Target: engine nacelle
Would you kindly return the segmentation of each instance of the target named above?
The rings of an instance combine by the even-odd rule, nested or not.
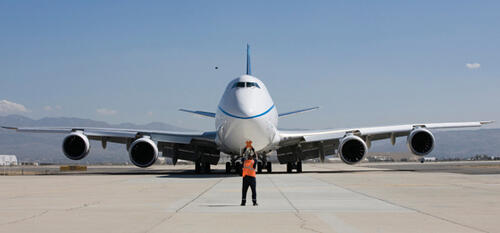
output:
[[[367,146],[365,142],[359,137],[354,135],[351,135],[344,137],[340,142],[338,150],[339,155],[342,160],[343,161],[348,164],[353,164],[357,163],[363,159],[367,151]]]
[[[424,156],[428,154],[433,150],[435,141],[434,137],[432,133],[426,129],[422,128],[417,128],[410,132],[410,133],[407,138],[407,144],[410,151],[415,155],[420,156]]]
[[[90,146],[89,139],[83,133],[79,132],[72,132],[72,133],[65,137],[63,141],[62,148],[64,153],[67,158],[74,160],[79,160],[84,158],[88,154],[90,150]]]
[[[129,149],[129,156],[132,163],[137,166],[143,168],[148,167],[154,164],[158,157],[158,150],[157,146],[151,139],[147,138],[139,138],[132,143]]]

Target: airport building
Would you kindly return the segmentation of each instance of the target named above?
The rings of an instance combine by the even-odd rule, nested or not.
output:
[[[18,164],[18,161],[16,156],[14,155],[0,155],[0,166],[13,166]]]

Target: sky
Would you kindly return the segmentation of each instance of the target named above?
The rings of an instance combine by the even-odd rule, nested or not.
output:
[[[0,1],[0,115],[17,114],[35,118],[64,116],[86,118],[114,123],[129,122],[141,124],[156,121],[191,129],[214,130],[214,120],[179,112],[179,108],[214,111],[228,82],[245,72],[245,45],[250,43],[252,50],[252,72],[266,84],[280,113],[318,105],[320,110],[280,119],[279,128],[310,129],[355,127],[430,122],[500,120],[500,1],[124,1]]]

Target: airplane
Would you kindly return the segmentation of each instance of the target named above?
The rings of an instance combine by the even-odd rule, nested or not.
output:
[[[2,126],[2,128],[23,132],[42,133],[58,133],[67,134],[63,140],[62,150],[67,159],[78,160],[85,158],[90,152],[90,140],[101,141],[102,147],[106,148],[107,142],[125,144],[130,161],[138,167],[145,168],[154,164],[162,151],[162,156],[171,158],[175,166],[178,159],[194,161],[196,173],[209,173],[211,165],[217,165],[222,153],[230,155],[230,162],[226,162],[226,173],[236,172],[241,173],[242,150],[248,145],[252,145],[258,156],[257,170],[260,174],[264,168],[268,173],[272,173],[272,165],[268,158],[269,152],[276,151],[279,164],[286,164],[287,172],[302,172],[302,161],[317,158],[324,162],[325,155],[337,154],[344,163],[352,165],[362,161],[373,141],[388,139],[394,145],[397,137],[406,137],[407,145],[411,153],[422,157],[428,154],[434,149],[435,139],[430,129],[478,127],[493,121],[458,122],[446,123],[423,123],[400,125],[360,128],[313,130],[286,130],[278,129],[278,120],[283,117],[319,109],[314,107],[279,113],[264,83],[251,73],[250,46],[247,44],[246,74],[230,81],[225,90],[215,112],[211,112],[180,109],[178,110],[215,119],[215,130],[204,132],[179,132],[106,128],[74,127],[22,127]]]

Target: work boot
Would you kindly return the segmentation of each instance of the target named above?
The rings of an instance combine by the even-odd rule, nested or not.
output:
[[[253,206],[258,206],[258,205],[257,201],[253,201]]]
[[[246,201],[242,200],[240,205],[243,206],[247,205],[246,204]]]

